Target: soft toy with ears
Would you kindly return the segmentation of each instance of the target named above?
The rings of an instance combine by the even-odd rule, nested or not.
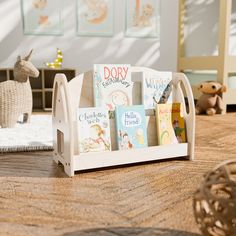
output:
[[[197,102],[196,107],[196,112],[197,116],[199,114],[205,113],[208,115],[213,115],[217,113],[221,113],[221,112],[223,109],[223,104],[222,99],[220,95],[224,92],[226,92],[226,87],[217,82],[213,81],[207,81],[200,84],[201,85],[197,88],[203,93]]]

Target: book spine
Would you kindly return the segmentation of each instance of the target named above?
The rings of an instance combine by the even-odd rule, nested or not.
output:
[[[115,118],[115,129],[116,127],[115,131],[116,135],[116,139],[118,150],[120,150],[120,146],[119,133],[119,125],[120,127],[118,117],[120,116],[117,108],[115,108],[115,110],[113,114],[114,114]]]
[[[94,102],[94,106],[97,107],[98,105],[97,98],[96,93],[97,95],[96,81],[95,74],[96,68],[97,70],[96,66],[94,66],[93,73],[93,88]]]
[[[156,129],[157,133],[157,142],[159,146],[160,144],[160,124],[159,109],[157,104],[156,109],[156,118],[155,116],[156,120],[156,128],[157,130]]]

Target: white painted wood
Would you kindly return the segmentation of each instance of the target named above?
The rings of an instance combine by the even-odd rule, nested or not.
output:
[[[95,153],[85,154],[79,154],[78,145],[79,135],[77,132],[77,126],[76,115],[78,107],[90,107],[94,106],[93,101],[93,74],[91,70],[87,72],[79,75],[68,83],[64,74],[57,74],[54,81],[53,96],[53,129],[54,151],[54,159],[57,163],[61,163],[64,167],[65,171],[69,176],[73,176],[75,171],[82,170],[119,165],[165,159],[183,156],[187,156],[190,160],[194,160],[195,128],[195,114],[193,97],[189,81],[183,73],[173,74],[173,101],[183,103],[183,115],[185,119],[186,125],[188,143],[163,146],[157,146],[156,124],[154,114],[147,115],[148,147],[149,148],[120,151],[117,150],[117,146],[115,132],[115,124],[114,120],[110,120],[111,128],[112,152]],[[141,101],[141,91],[140,87],[141,83],[140,79],[132,79],[135,84],[133,94],[136,98],[135,101]],[[143,67],[131,67],[132,73],[141,72],[143,77],[147,73],[156,73],[155,70]],[[184,101],[183,88],[185,89],[189,104],[189,113],[187,113]]]
[[[195,108],[193,94],[191,88],[191,86],[185,74],[181,73],[175,73],[173,77],[173,83],[174,87],[173,92],[173,101],[182,103],[183,107],[183,114],[185,121],[187,137],[189,147],[188,149],[188,153],[190,160],[194,160],[195,137]],[[182,89],[184,88],[185,90],[186,95],[188,102],[188,104],[189,112],[187,113],[185,105],[184,96]],[[182,85],[183,87],[180,86]]]
[[[230,55],[228,59],[228,64],[229,62],[228,67],[228,72],[231,73],[235,73],[236,68],[235,64],[236,66],[236,56],[232,56]]]
[[[221,61],[219,56],[207,56],[191,57],[187,57],[183,56],[178,59],[179,61],[179,70],[190,70],[188,69],[195,70],[216,70],[219,68]]]
[[[64,169],[67,175],[72,176],[74,175],[74,132],[72,118],[72,110],[69,93],[68,84],[65,74],[57,74],[55,77],[54,84],[53,89],[54,87],[53,96],[53,111],[52,115],[53,133],[54,156],[54,160],[58,163],[59,162],[64,165]],[[64,149],[62,153],[58,151],[61,144],[57,142],[57,134],[58,130],[64,134]]]
[[[228,89],[227,93],[225,94],[224,95],[224,99],[226,100],[227,104],[231,104],[232,105],[236,103],[236,89]]]
[[[138,163],[170,158],[183,157],[188,155],[188,143],[183,143],[181,144],[167,145],[159,146],[144,148],[128,150],[124,150],[108,152],[93,153],[87,154],[82,154],[75,157],[75,170],[82,170],[98,168],[105,167],[113,166],[122,165],[133,163]]]

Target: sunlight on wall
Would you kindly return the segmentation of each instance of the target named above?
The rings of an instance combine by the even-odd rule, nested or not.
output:
[[[219,0],[187,0],[188,10],[186,20],[188,25],[185,29],[186,49],[186,53],[188,56],[205,55],[218,55],[218,36],[219,32],[218,30],[219,8]],[[230,31],[229,54],[236,55],[236,1],[232,1],[232,10]],[[197,47],[195,46],[197,42]]]
[[[17,9],[18,5],[17,1],[3,1],[5,2],[0,2],[0,14],[1,18],[0,25],[0,42],[10,33],[13,28],[15,28],[20,20],[20,15],[18,14],[19,10]]]
[[[194,0],[196,1],[192,1],[193,4],[193,2],[197,5],[205,4],[208,5],[214,3],[215,0]]]
[[[139,39],[141,38],[127,38],[124,36],[125,26],[125,0],[116,1],[115,26],[115,35],[112,37],[78,37],[76,33],[76,0],[70,0],[70,5],[65,5],[63,10],[64,28],[64,34],[61,36],[46,36],[24,35],[21,14],[20,1],[12,0],[0,0],[0,13],[1,17],[0,26],[0,67],[12,67],[18,54],[25,55],[32,47],[34,50],[33,61],[37,67],[44,67],[44,62],[53,60],[56,53],[56,47],[60,48],[64,55],[64,59],[63,66],[77,68],[81,72],[92,68],[94,63],[129,63],[133,65],[137,65],[148,66],[154,68],[171,70],[176,71],[177,39],[177,25],[178,13],[177,9],[178,5],[177,0],[174,4],[172,0],[164,0],[162,6],[162,14],[161,23],[164,30],[161,33],[161,40],[153,38]],[[161,55],[161,47],[165,55]],[[172,27],[168,27],[171,23]]]
[[[144,53],[143,57],[138,60],[136,64],[140,66],[144,64],[147,64],[147,66],[151,66],[154,61],[157,60],[160,55],[158,52],[159,52],[159,43],[155,43],[157,44],[152,45],[152,47],[151,47]]]
[[[187,8],[186,18],[185,37],[185,48],[187,56],[195,56],[214,55],[218,55],[218,33],[219,5],[219,0],[187,0],[186,3],[186,10]]]
[[[96,38],[91,38],[89,41],[84,43],[83,48],[85,50],[93,49],[94,48],[98,47],[100,43],[100,39]]]

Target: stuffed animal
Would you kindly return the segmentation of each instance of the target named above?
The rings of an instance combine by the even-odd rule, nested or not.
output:
[[[224,92],[226,92],[226,87],[217,82],[213,81],[207,81],[202,83],[201,83],[198,89],[203,93],[197,102],[195,111],[196,111],[197,116],[199,114],[205,113],[208,115],[213,115],[217,113],[221,113],[223,109],[223,104],[222,99],[220,95]]]

